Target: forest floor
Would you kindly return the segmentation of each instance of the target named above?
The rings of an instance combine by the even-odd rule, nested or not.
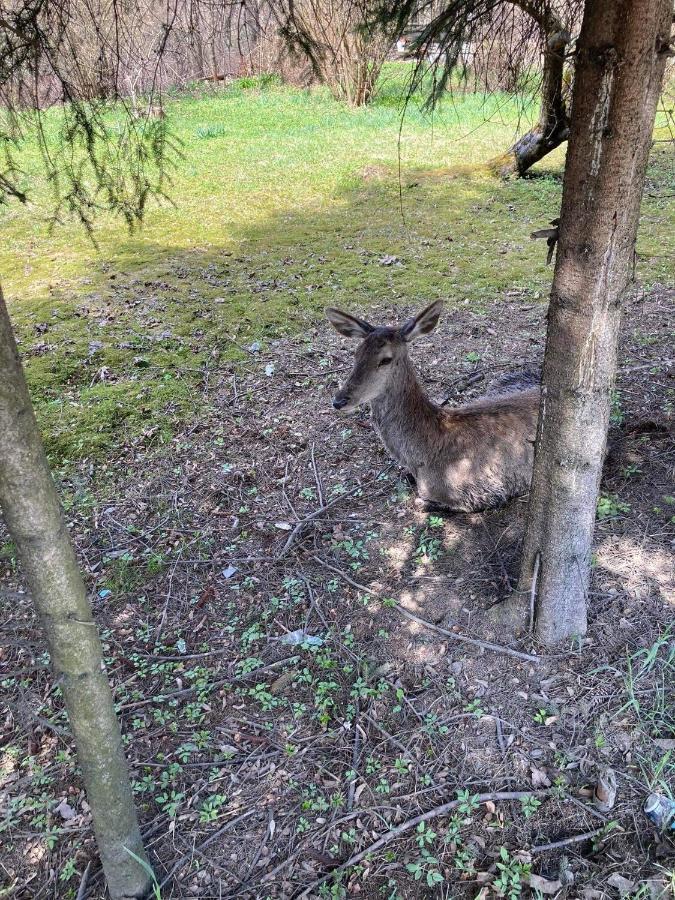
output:
[[[673,293],[666,237],[670,164],[658,154],[651,168],[640,263],[642,286],[627,306],[612,417],[612,445],[599,500],[588,635],[578,645],[550,656],[530,640],[483,648],[471,620],[508,594],[516,576],[526,501],[482,514],[444,516],[422,512],[370,426],[368,415],[338,416],[329,402],[351,362],[353,348],[317,317],[328,300],[384,324],[402,320],[422,303],[446,295],[449,305],[436,332],[411,349],[421,379],[434,399],[456,404],[480,395],[503,373],[537,366],[542,358],[549,270],[528,231],[554,216],[560,188],[557,172],[511,184],[457,171],[406,172],[407,225],[395,223],[399,179],[390,161],[363,167],[340,204],[281,215],[230,250],[188,247],[130,267],[113,254],[54,301],[47,292],[22,301],[10,285],[12,309],[70,527],[91,593],[126,741],[142,827],[164,898],[419,897],[649,898],[674,895],[675,853],[672,839],[658,833],[641,811],[648,792],[675,790],[675,495]],[[104,897],[89,814],[60,697],[10,542],[0,533],[3,696],[0,897],[76,897],[86,871],[84,897]],[[592,789],[607,766],[617,774],[617,804],[606,814],[593,806]]]

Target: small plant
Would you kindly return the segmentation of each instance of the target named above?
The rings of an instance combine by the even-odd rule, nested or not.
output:
[[[521,805],[523,813],[526,819],[530,818],[542,804],[538,798],[534,796],[525,796],[521,798]]]
[[[448,726],[441,724],[439,724],[438,717],[435,713],[427,713],[424,720],[423,730],[430,736],[438,735],[443,736],[448,734],[449,730]]]
[[[425,528],[420,534],[417,548],[415,554],[422,562],[430,562],[439,558],[442,547],[442,540],[431,536],[429,528]]]
[[[205,140],[223,137],[226,133],[224,125],[220,124],[211,124],[207,125],[199,126],[195,129],[195,136],[199,139]]]
[[[422,849],[420,857],[414,862],[406,864],[407,871],[412,874],[415,881],[419,881],[425,878],[426,882],[429,887],[433,887],[443,882],[444,880],[443,876],[437,868],[438,862],[437,858],[430,854],[428,850]]]
[[[614,390],[610,394],[610,401],[611,405],[610,414],[610,422],[615,425],[620,425],[624,422],[625,416],[622,408],[620,391]]]
[[[143,869],[152,881],[152,894],[153,900],[162,900],[161,888],[153,870],[146,860],[141,858],[127,847],[124,847],[125,852],[135,860]]]
[[[469,847],[462,847],[460,846],[455,854],[453,862],[455,868],[459,871],[468,873],[472,873],[474,869],[475,861],[474,855]]]
[[[596,515],[599,520],[604,520],[617,517],[622,513],[629,513],[631,508],[630,505],[624,502],[620,501],[616,495],[607,495],[601,494],[597,502]]]
[[[500,862],[496,863],[499,874],[492,884],[500,891],[501,895],[509,900],[516,900],[521,897],[523,880],[529,876],[531,871],[531,865],[512,858],[505,847],[500,847]]]
[[[76,871],[75,865],[75,861],[74,857],[70,857],[62,867],[59,873],[59,880],[64,882],[68,881],[72,878]]]
[[[540,708],[533,716],[533,721],[537,724],[541,725],[545,725],[551,714],[548,710],[544,708]]]
[[[199,818],[200,824],[207,824],[216,820],[220,813],[221,808],[227,801],[227,797],[221,794],[217,794],[204,802],[200,810]]]
[[[457,799],[459,802],[458,809],[461,814],[465,816],[471,816],[479,807],[478,795],[470,795],[469,789],[463,789],[456,792]]]
[[[481,704],[481,699],[475,698],[467,703],[464,707],[464,711],[470,714],[472,714],[479,718],[484,715],[484,710]]]
[[[427,828],[425,822],[421,822],[417,827],[416,832],[416,841],[420,849],[433,844],[437,836],[436,832],[429,828]]]

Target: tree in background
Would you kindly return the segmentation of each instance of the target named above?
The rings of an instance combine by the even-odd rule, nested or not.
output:
[[[140,221],[150,198],[164,195],[165,167],[172,151],[163,119],[152,115],[152,98],[147,96],[144,110],[118,101],[120,94],[120,41],[127,23],[119,8],[59,0],[0,0],[0,202],[27,201],[31,183],[20,167],[21,141],[29,131],[37,134],[44,174],[51,186],[55,219],[65,212],[76,215],[89,230],[97,211],[108,210],[118,215],[131,227]],[[67,530],[41,441],[3,297],[0,290],[0,506],[47,639],[53,671],[62,692],[73,734],[110,896],[116,900],[146,896],[151,881],[137,821],[122,743],[95,622]],[[155,37],[154,52],[160,60],[171,25],[171,17]],[[60,107],[44,113],[43,108],[57,103]]]
[[[282,0],[274,6],[281,35],[294,53],[309,58],[318,78],[329,87],[334,97],[356,108],[372,100],[382,67],[393,44],[401,31],[400,18],[374,20],[372,0]]]
[[[426,20],[414,42],[420,60],[413,75],[411,89],[428,93],[428,104],[433,105],[446,93],[453,78],[467,79],[472,73],[475,85],[490,91],[500,87],[527,96],[539,98],[540,108],[537,122],[505,152],[494,159],[491,164],[501,175],[523,174],[536,162],[567,139],[569,128],[567,98],[569,78],[566,72],[567,56],[573,30],[580,17],[581,0],[453,0],[439,4],[438,0],[396,0],[380,7],[377,18],[403,31],[413,15]]]

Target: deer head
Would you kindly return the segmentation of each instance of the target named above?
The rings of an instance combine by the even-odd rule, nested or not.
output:
[[[437,325],[444,301],[438,299],[400,327],[376,326],[335,308],[327,308],[326,314],[333,327],[344,336],[362,340],[355,353],[355,365],[347,381],[333,399],[333,407],[344,412],[354,411],[360,404],[372,401],[394,388],[396,379],[408,363],[407,345],[418,337],[430,333]]]

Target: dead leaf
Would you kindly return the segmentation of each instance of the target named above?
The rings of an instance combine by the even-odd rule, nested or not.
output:
[[[208,603],[210,603],[215,599],[216,593],[214,587],[211,585],[206,585],[203,590],[201,594],[199,599],[196,604],[196,608],[201,608]]]
[[[534,788],[546,788],[551,786],[551,782],[545,770],[533,767],[531,769],[531,781]]]
[[[608,885],[618,890],[621,896],[626,896],[632,893],[636,887],[636,883],[624,877],[617,873],[613,873],[607,880]]]
[[[56,807],[55,812],[61,816],[63,820],[69,820],[75,817],[78,813],[64,800]]]
[[[554,895],[563,887],[562,883],[558,880],[550,880],[535,874],[530,874],[529,879],[529,885],[533,890],[537,890],[546,895]]]

